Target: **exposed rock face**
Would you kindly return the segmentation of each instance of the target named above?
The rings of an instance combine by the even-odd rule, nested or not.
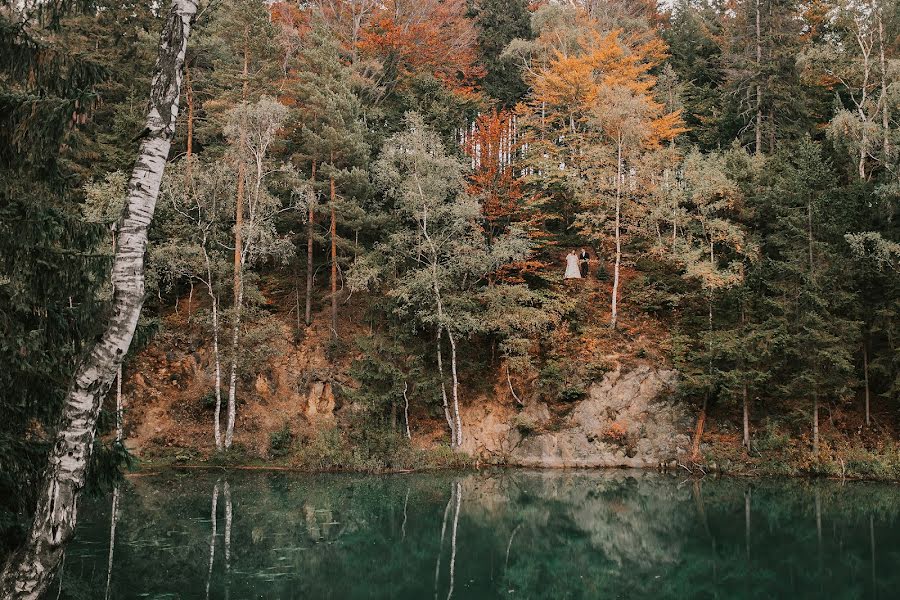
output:
[[[311,421],[318,419],[333,419],[335,407],[335,399],[332,390],[331,384],[327,382],[316,381],[311,385],[307,401],[305,413],[307,418]]]
[[[530,404],[517,413],[513,406],[474,406],[463,415],[465,435],[463,450],[486,458],[502,458],[505,462],[522,466],[544,467],[655,467],[661,462],[667,462],[688,451],[690,420],[685,411],[671,400],[670,395],[676,376],[674,371],[652,369],[645,365],[628,372],[615,371],[606,375],[602,381],[591,386],[585,399],[577,402],[568,414],[554,420],[547,406],[542,403]]]

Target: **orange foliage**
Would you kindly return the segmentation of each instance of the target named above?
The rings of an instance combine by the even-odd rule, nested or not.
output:
[[[285,2],[275,2],[270,5],[269,9],[272,23],[278,25],[282,25],[296,30],[302,32],[308,28],[309,24],[307,12],[303,11],[295,5]]]
[[[464,146],[466,153],[473,158],[475,167],[469,179],[470,193],[481,198],[482,210],[487,226],[489,239],[495,237],[514,215],[522,196],[522,182],[516,175],[511,163],[512,155],[517,149],[517,143],[513,140],[512,117],[509,112],[495,110],[477,117],[473,133]]]
[[[666,47],[663,41],[655,37],[649,40],[623,39],[621,30],[604,33],[591,31],[580,45],[587,51],[569,56],[555,50],[552,59],[531,77],[532,94],[531,107],[551,112],[547,117],[574,130],[577,124],[585,122],[591,115],[610,107],[600,106],[611,96],[602,92],[612,90],[626,93],[642,106],[641,117],[648,121],[648,133],[643,138],[645,146],[653,146],[664,140],[669,140],[686,130],[682,125],[680,112],[666,113],[663,105],[655,100],[653,93],[657,79],[650,73],[666,56]]]
[[[483,75],[483,69],[476,64],[477,54],[476,48],[477,36],[471,20],[466,17],[466,0],[388,0],[374,13],[361,32],[357,47],[363,55],[377,59],[388,68],[395,68],[399,79],[423,72],[431,73],[455,92],[469,95],[474,94],[476,81]]]

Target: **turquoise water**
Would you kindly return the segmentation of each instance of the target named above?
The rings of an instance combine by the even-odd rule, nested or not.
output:
[[[699,481],[632,471],[496,471],[477,473],[400,474],[382,476],[190,471],[131,477],[111,495],[83,500],[76,539],[66,552],[61,591],[55,583],[49,597],[74,598],[324,598],[466,599],[471,598],[895,598],[900,596],[900,487],[885,484],[709,479]],[[117,505],[115,528],[111,532],[113,500]]]

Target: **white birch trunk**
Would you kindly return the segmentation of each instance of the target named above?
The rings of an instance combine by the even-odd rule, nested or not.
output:
[[[214,562],[215,550],[215,543],[217,532],[217,507],[219,491],[219,483],[217,480],[213,490],[211,505],[211,531],[209,547],[209,558],[205,596],[207,600],[209,599],[212,574]]]
[[[457,368],[457,356],[455,340],[452,333],[448,328],[448,336],[451,346],[451,363],[452,385],[453,407],[453,412],[455,416],[455,424],[456,448],[462,447],[462,427],[459,406],[459,396],[458,392],[459,386]]]
[[[173,0],[160,36],[159,53],[152,80],[147,118],[137,159],[129,182],[127,198],[123,210],[111,276],[114,291],[112,307],[103,333],[86,354],[76,369],[64,406],[54,447],[50,452],[33,523],[24,546],[9,560],[0,579],[0,598],[37,599],[44,594],[60,562],[65,544],[73,536],[77,515],[77,501],[85,482],[85,475],[96,433],[96,424],[102,402],[131,343],[144,298],[144,258],[147,242],[147,231],[151,222],[177,118],[185,55],[192,21],[197,9],[197,0]]]
[[[408,383],[404,381],[404,388],[403,392],[404,402],[404,417],[406,433],[407,438],[411,440],[411,433],[409,421],[409,401],[407,393],[408,387]]]
[[[444,379],[443,364],[441,344],[442,333],[443,329],[439,325],[436,339],[437,353],[437,363],[440,381],[441,382],[442,404],[445,418],[448,424],[451,435],[451,447],[455,444],[456,435],[454,421],[449,408],[448,396]]]
[[[455,562],[457,547],[457,536],[459,515],[461,504],[461,483],[456,482],[455,486],[456,496],[456,503],[451,538],[451,553],[449,569],[450,575],[450,579],[447,600],[451,599],[454,590],[455,580]]]
[[[116,484],[113,491],[111,511],[110,532],[106,586],[105,595],[105,600],[109,598],[113,568],[115,542],[115,538],[119,509],[119,497],[120,485]]]
[[[214,429],[214,442],[217,450],[222,450],[222,440],[220,424],[221,410],[221,361],[219,349],[219,330],[218,299],[215,293],[212,276],[211,262],[206,247],[206,234],[205,232],[202,246],[207,274],[206,285],[211,302],[213,343],[213,353],[215,372],[215,380],[214,384],[215,390]]]
[[[440,566],[446,532],[447,522],[449,511],[455,495],[455,487],[452,492],[451,497],[446,505],[443,517],[440,542],[439,547],[439,551],[436,562],[434,585],[434,594],[435,600],[437,600],[438,594],[438,585],[440,574]]]
[[[223,491],[225,502],[225,520],[224,543],[225,565],[226,572],[225,585],[225,598],[228,599],[230,595],[230,578],[231,556],[231,538],[233,510],[229,483],[225,480]]]
[[[233,440],[233,435],[236,412],[236,394],[239,342],[239,333],[240,327],[243,297],[243,278],[241,275],[241,281],[239,287],[232,332],[231,359],[229,381],[229,387],[226,429],[224,446],[226,450],[231,448]]]
[[[122,366],[121,362],[118,366],[116,376],[116,441],[122,444],[124,437],[124,422],[123,413],[122,390]]]
[[[614,269],[614,275],[611,304],[611,320],[610,325],[612,329],[616,329],[617,321],[618,289],[620,276],[621,254],[621,187],[623,175],[622,138],[620,133],[617,148],[617,174],[615,208],[615,239],[616,251]]]

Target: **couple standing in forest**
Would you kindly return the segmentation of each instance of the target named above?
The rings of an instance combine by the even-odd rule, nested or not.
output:
[[[585,278],[589,275],[590,255],[583,247],[576,253],[573,249],[566,257],[566,267],[564,279],[578,279]]]

